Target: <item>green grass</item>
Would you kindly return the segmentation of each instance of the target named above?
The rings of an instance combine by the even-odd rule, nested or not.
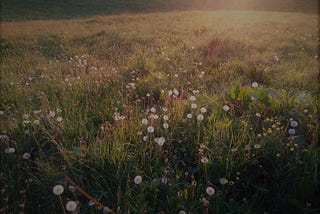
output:
[[[1,22],[1,121],[0,125],[1,139],[1,210],[5,213],[63,213],[68,201],[77,201],[77,213],[102,213],[98,206],[87,204],[93,198],[118,213],[178,213],[182,210],[189,213],[319,213],[319,127],[317,101],[319,88],[318,75],[318,16],[310,14],[273,12],[233,11],[193,11],[128,15],[96,16],[84,19],[45,21]],[[64,192],[59,196],[53,195],[53,187],[58,184],[64,185]],[[211,196],[206,193],[206,187],[213,187],[216,192]],[[134,184],[134,178],[139,175],[143,178],[141,184]],[[153,134],[146,131],[150,125],[154,128]],[[67,176],[77,184],[75,190],[70,181]],[[163,145],[158,140],[162,137],[166,140]],[[141,123],[143,118],[148,119],[148,124]],[[205,107],[207,112],[201,112],[201,107]],[[168,123],[169,128],[164,128],[163,123]]]

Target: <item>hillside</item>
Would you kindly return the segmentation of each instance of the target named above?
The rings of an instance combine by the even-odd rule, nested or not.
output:
[[[261,10],[284,11],[292,11],[318,13],[318,0],[284,0],[280,1],[276,0],[207,0],[124,0],[80,0],[76,1],[72,0],[57,0],[53,1],[49,0],[1,0],[1,20],[5,21],[39,19],[57,19],[83,17],[88,17],[94,15],[100,15],[126,13],[154,12],[199,9],[211,10],[212,9],[243,9],[248,10],[256,9]]]

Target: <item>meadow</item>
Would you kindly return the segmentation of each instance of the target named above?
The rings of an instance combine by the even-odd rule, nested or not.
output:
[[[246,213],[316,213],[320,211],[319,168],[319,103],[318,14],[252,11],[224,11],[220,10],[98,16],[65,20],[45,20],[1,22],[1,85],[0,120],[1,174],[0,178],[1,198],[1,213]]]

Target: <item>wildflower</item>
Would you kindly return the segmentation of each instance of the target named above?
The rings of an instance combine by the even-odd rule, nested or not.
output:
[[[257,82],[253,82],[252,85],[253,88],[257,88],[259,86]]]
[[[212,187],[210,186],[206,188],[206,193],[210,196],[214,195],[215,193],[215,189]]]
[[[165,112],[169,109],[165,107],[162,107],[162,110]]]
[[[262,136],[261,132],[260,134],[259,132],[257,135],[258,138],[261,138]]]
[[[59,122],[62,122],[62,117],[58,117],[56,120]]]
[[[261,145],[259,144],[255,144],[254,147],[256,149],[260,149],[261,147]]]
[[[203,113],[206,113],[207,111],[208,110],[204,107],[203,107],[199,110]]]
[[[183,210],[181,210],[180,209],[179,214],[185,214],[187,213]]]
[[[15,148],[6,148],[5,151],[6,154],[13,154],[15,152]]]
[[[163,137],[159,137],[161,138],[155,138],[156,143],[160,146],[163,146],[165,142],[165,138]]]
[[[153,113],[156,113],[156,109],[157,108],[153,107],[149,110]]]
[[[63,111],[59,108],[57,108],[56,111],[57,113],[61,113]]]
[[[258,117],[261,117],[261,114],[259,113],[254,114]]]
[[[204,118],[205,117],[201,114],[200,113],[197,117],[197,120],[202,121]]]
[[[296,121],[291,121],[290,123],[291,127],[296,128],[298,126],[298,122]]]
[[[154,131],[154,127],[150,126],[147,128],[147,130],[149,133],[153,133]]]
[[[208,163],[209,161],[210,160],[206,157],[202,157],[200,161],[202,162],[200,163]]]
[[[179,95],[179,91],[177,89],[173,89],[173,91],[174,95],[178,96]]]
[[[164,176],[163,178],[162,176],[161,182],[165,184],[167,183],[168,179]]]
[[[66,205],[66,210],[70,212],[76,211],[77,207],[77,203],[74,201],[69,201]]]
[[[219,181],[221,185],[224,185],[228,183],[229,181],[225,178],[220,178]]]
[[[134,183],[138,185],[142,183],[142,177],[139,175],[137,175],[134,179]]]
[[[35,120],[32,122],[36,125],[39,125],[40,123],[40,121],[39,120]]]
[[[187,113],[187,118],[190,119],[193,117],[191,113],[189,113],[188,115]]]
[[[0,115],[4,115],[4,111],[1,110],[0,113]]]
[[[227,105],[224,105],[223,108],[224,111],[229,111],[230,109],[231,108]]]
[[[95,204],[91,199],[88,203],[89,206],[94,206]]]
[[[210,203],[204,196],[201,200],[201,202],[202,202],[204,207],[208,207]]]
[[[164,115],[163,118],[163,120],[169,120],[169,117],[166,115]]]
[[[142,119],[142,124],[146,125],[147,123],[148,125],[148,120],[145,118]]]
[[[64,191],[64,187],[62,185],[58,184],[56,185],[55,185],[53,189],[53,193],[56,195],[61,195]]]
[[[195,96],[192,96],[188,99],[191,99],[189,100],[193,102],[197,99],[196,98]]]
[[[164,129],[168,129],[169,128],[169,124],[167,123],[163,123],[163,127]]]
[[[148,140],[148,136],[144,136],[143,139],[143,141],[147,141]]]
[[[28,153],[24,153],[22,157],[24,157],[22,158],[26,160],[30,158],[30,153],[26,152]]]
[[[148,97],[150,97],[150,94],[148,93],[145,95]]]
[[[48,117],[54,117],[55,115],[55,111],[51,111],[50,109]]]
[[[197,107],[197,104],[193,103],[192,105],[191,103],[191,108],[194,109],[198,108]]]
[[[295,129],[289,129],[288,132],[290,135],[294,135],[296,133]]]
[[[110,210],[108,207],[104,207],[103,210],[103,214],[108,214]]]

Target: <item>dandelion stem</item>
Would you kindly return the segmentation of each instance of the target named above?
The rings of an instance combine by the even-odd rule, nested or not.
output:
[[[66,214],[66,213],[62,200],[61,195],[59,195],[59,201],[60,203],[64,214]]]

